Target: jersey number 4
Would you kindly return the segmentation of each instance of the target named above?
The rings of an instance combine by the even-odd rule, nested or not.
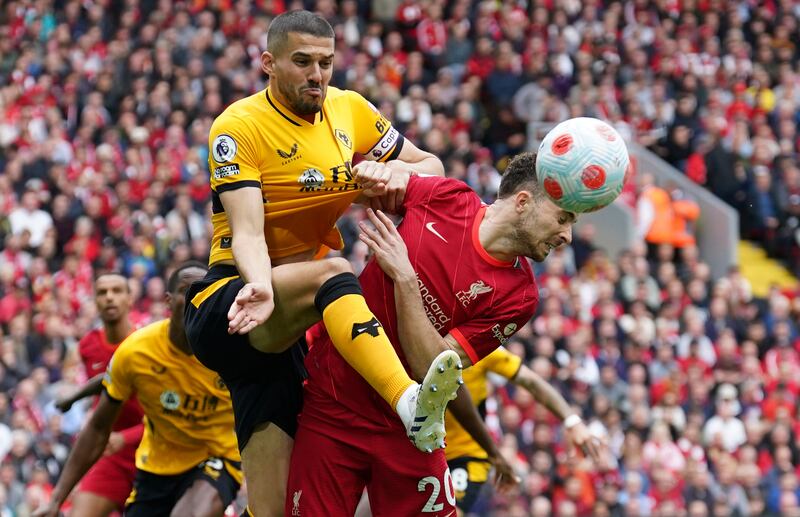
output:
[[[427,485],[432,485],[432,491],[425,505],[421,511],[423,513],[435,513],[443,510],[445,504],[435,502],[438,500],[441,489],[441,484],[438,478],[434,476],[427,476],[418,481],[418,492],[427,492]],[[450,470],[446,467],[443,477],[445,496],[450,506],[455,506],[456,502]]]

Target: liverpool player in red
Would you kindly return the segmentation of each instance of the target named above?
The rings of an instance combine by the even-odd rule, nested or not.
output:
[[[381,323],[413,377],[425,372],[431,358],[447,348],[458,352],[466,366],[475,363],[503,344],[533,316],[538,300],[538,290],[527,257],[542,262],[552,249],[571,242],[571,228],[577,216],[555,206],[537,186],[534,154],[525,153],[511,161],[502,179],[497,202],[487,207],[468,186],[457,180],[433,177],[411,177],[402,209],[403,221],[397,230],[383,214],[369,214],[376,230],[362,225],[362,240],[368,244],[377,259],[368,264],[360,278],[367,304]],[[446,517],[455,514],[455,497],[443,449],[425,455],[409,444],[404,429],[393,417],[392,409],[353,371],[330,344],[324,326],[318,325],[308,332],[310,351],[305,361],[309,374],[300,426],[295,439],[285,509],[286,516],[352,515],[365,485],[368,489],[373,514],[398,516],[427,515]]]
[[[130,493],[135,475],[135,453],[143,432],[143,412],[137,401],[133,399],[125,404],[109,438],[105,456],[99,460],[83,478],[76,493],[73,497],[71,515],[83,517],[105,517],[116,510],[121,512]],[[99,395],[102,388],[102,377],[117,346],[135,330],[128,318],[132,303],[131,293],[125,276],[114,273],[105,273],[95,280],[95,302],[103,326],[89,332],[79,343],[79,353],[90,381],[79,391],[67,399],[58,402],[57,406],[65,412],[78,400],[89,395]]]

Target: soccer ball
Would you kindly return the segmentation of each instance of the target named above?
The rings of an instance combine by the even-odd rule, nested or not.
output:
[[[627,178],[629,155],[623,139],[615,129],[599,119],[580,117],[564,121],[550,130],[541,143],[536,157],[536,171],[539,184],[554,203],[562,209],[577,213],[593,212],[606,206],[615,200],[620,193]]]

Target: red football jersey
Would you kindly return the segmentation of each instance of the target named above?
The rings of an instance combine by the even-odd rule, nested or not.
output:
[[[79,352],[88,377],[92,378],[99,374],[104,373],[117,347],[107,342],[103,328],[97,328],[86,334],[79,343]],[[135,397],[131,397],[124,405],[120,414],[113,427],[113,431],[121,431],[142,423],[143,411]]]
[[[410,260],[417,274],[418,283],[429,320],[442,336],[451,333],[474,363],[489,354],[529,321],[535,311],[538,301],[538,291],[531,268],[526,258],[522,257],[508,263],[496,260],[479,243],[478,230],[487,208],[470,187],[460,181],[446,178],[413,176],[410,180],[404,202],[404,219],[397,229],[407,245]],[[330,398],[362,414],[367,404],[377,404],[387,411],[395,413],[344,360],[331,344],[321,323],[308,332],[310,351],[306,361],[310,376],[304,415],[312,415],[319,409],[337,411]],[[360,277],[364,295],[370,309],[382,324],[403,363],[408,367],[399,344],[393,283],[373,260],[368,263]]]

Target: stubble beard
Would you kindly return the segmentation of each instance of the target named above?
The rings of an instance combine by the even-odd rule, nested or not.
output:
[[[279,89],[285,98],[289,101],[291,110],[300,115],[311,115],[315,114],[321,110],[321,101],[319,105],[312,102],[306,102],[303,98],[301,89],[306,86],[299,87],[295,90],[289,86],[283,85],[279,85]],[[324,96],[320,100],[324,100]]]

